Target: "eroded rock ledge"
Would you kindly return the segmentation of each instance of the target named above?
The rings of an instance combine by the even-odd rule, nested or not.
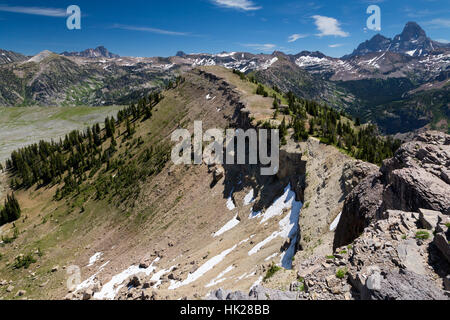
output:
[[[405,144],[398,150],[393,158],[385,161],[379,172],[371,175],[362,181],[350,194],[345,201],[342,217],[336,231],[334,243],[335,248],[349,244],[361,234],[371,221],[384,218],[383,214],[388,210],[398,210],[416,212],[420,209],[428,209],[438,211],[450,216],[450,136],[440,132],[430,131],[419,135],[412,141]]]

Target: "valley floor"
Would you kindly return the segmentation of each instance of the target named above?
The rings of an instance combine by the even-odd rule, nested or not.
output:
[[[26,145],[44,140],[48,141],[52,139],[56,140],[72,130],[83,129],[98,122],[102,123],[107,116],[116,116],[118,110],[122,109],[124,106],[92,107],[77,107],[0,107],[0,163],[2,163],[10,156],[11,152]]]

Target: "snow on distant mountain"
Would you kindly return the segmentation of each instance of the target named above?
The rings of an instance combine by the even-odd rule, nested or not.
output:
[[[60,55],[67,56],[71,56],[89,58],[119,58],[120,56],[116,54],[109,52],[104,46],[100,46],[95,49],[87,49],[81,52],[64,52]]]
[[[424,30],[415,22],[408,22],[404,28],[402,33],[396,36],[392,39],[387,38],[379,34],[375,36],[371,39],[359,45],[357,49],[350,55],[343,57],[348,58],[356,56],[361,56],[370,53],[387,51],[397,53],[408,55],[414,57],[422,57],[431,54],[438,49],[446,48],[450,49],[450,45],[431,40],[426,34]]]
[[[0,49],[0,65],[5,64],[24,61],[28,58],[27,57],[19,53],[14,52],[12,51],[8,51]]]

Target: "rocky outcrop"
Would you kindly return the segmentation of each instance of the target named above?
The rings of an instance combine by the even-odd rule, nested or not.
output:
[[[418,213],[414,213],[390,210],[384,213],[386,219],[373,222],[355,242],[351,247],[351,257],[349,261],[349,280],[357,291],[361,299],[388,300],[438,300],[447,299],[443,287],[443,279],[438,275],[446,275],[449,271],[449,265],[443,261],[439,252],[435,249],[431,233],[422,230]]]
[[[342,217],[336,231],[334,242],[335,248],[348,244],[361,234],[365,228],[375,219],[382,219],[385,211],[390,209],[397,210],[417,212],[421,209],[438,211],[446,215],[450,215],[450,182],[449,178],[450,156],[450,135],[439,132],[431,131],[420,134],[412,141],[405,144],[398,150],[393,158],[385,161],[380,171],[364,179],[351,193],[347,198],[344,205]]]
[[[347,196],[359,183],[363,179],[369,175],[378,172],[379,168],[375,165],[356,160],[342,153],[334,147],[325,145],[315,138],[310,138],[305,142],[301,143],[301,149],[305,153],[303,158],[306,162],[306,174],[304,194],[305,204],[302,210],[299,225],[302,234],[301,247],[306,249],[314,247],[319,240],[325,234],[330,233],[330,226],[336,218],[342,211],[344,201]],[[322,241],[325,243],[332,242],[332,238],[327,241]],[[303,257],[298,257],[299,261]]]
[[[325,257],[321,256],[316,256],[302,263],[297,270],[299,278],[302,282],[303,291],[299,297],[314,300],[346,300],[444,300],[449,298],[445,292],[448,281],[446,277],[450,270],[450,264],[444,259],[442,254],[435,244],[437,237],[433,239],[432,233],[422,229],[419,213],[389,210],[383,213],[384,219],[373,221],[351,245],[337,248],[334,254]],[[438,231],[440,226],[434,226]]]
[[[272,300],[276,301],[291,300],[300,300],[299,294],[291,291],[284,291],[269,289],[259,285],[251,289],[249,293],[247,294],[241,291],[232,292],[221,289],[211,292],[207,299],[212,300],[216,300],[241,301],[250,300],[261,301]]]

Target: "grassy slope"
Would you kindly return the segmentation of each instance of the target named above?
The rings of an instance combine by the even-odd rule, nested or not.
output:
[[[13,243],[0,247],[0,252],[3,256],[0,265],[0,279],[12,280],[15,287],[13,293],[7,293],[5,287],[0,287],[0,295],[7,299],[14,298],[16,290],[23,289],[27,291],[27,297],[36,299],[59,298],[67,292],[65,288],[66,275],[64,271],[54,274],[50,272],[54,265],[67,266],[74,264],[82,266],[88,252],[93,243],[105,242],[119,244],[117,249],[125,254],[140,241],[135,239],[140,235],[161,233],[168,229],[175,218],[184,226],[189,222],[189,216],[185,220],[169,216],[164,218],[165,223],[160,224],[157,216],[172,210],[180,200],[180,195],[172,196],[168,194],[169,190],[165,187],[166,192],[162,195],[158,189],[167,182],[167,178],[161,178],[159,182],[152,183],[153,177],[143,184],[136,181],[137,196],[140,190],[150,190],[151,196],[133,203],[118,204],[115,198],[110,196],[103,200],[95,200],[95,190],[93,186],[100,173],[83,184],[79,193],[57,202],[52,200],[58,186],[52,186],[38,189],[22,190],[16,193],[23,210],[21,219],[2,228],[2,235],[12,236],[14,227],[18,228],[20,235]],[[123,158],[128,162],[139,159],[140,155],[150,146],[167,140],[172,132],[187,114],[188,105],[196,104],[197,93],[193,87],[181,88],[165,93],[165,98],[154,110],[154,114],[151,120],[135,122],[136,132],[132,140],[124,139],[125,124],[118,129],[120,136],[116,137],[118,144],[118,151],[113,158]],[[16,255],[32,253],[38,261],[28,269],[14,270],[12,266]],[[59,119],[70,118],[75,111],[65,110],[50,116]],[[11,109],[9,119],[19,119],[21,114],[20,110]],[[140,137],[144,143],[138,145],[133,142]],[[39,258],[36,253],[38,249],[45,254]],[[103,150],[109,146],[109,140],[103,144]],[[201,114],[205,112],[200,109],[195,111]],[[46,282],[44,289],[39,286]],[[202,93],[200,99],[206,101]],[[79,114],[85,115],[82,109]],[[198,119],[198,114],[192,119]],[[126,264],[132,263],[127,260]]]
[[[124,106],[94,107],[82,106],[78,107],[0,107],[0,162],[3,162],[10,154],[14,150],[25,145],[43,140],[57,139],[69,131],[77,129],[82,129],[97,122],[102,122],[106,116],[114,115]]]

